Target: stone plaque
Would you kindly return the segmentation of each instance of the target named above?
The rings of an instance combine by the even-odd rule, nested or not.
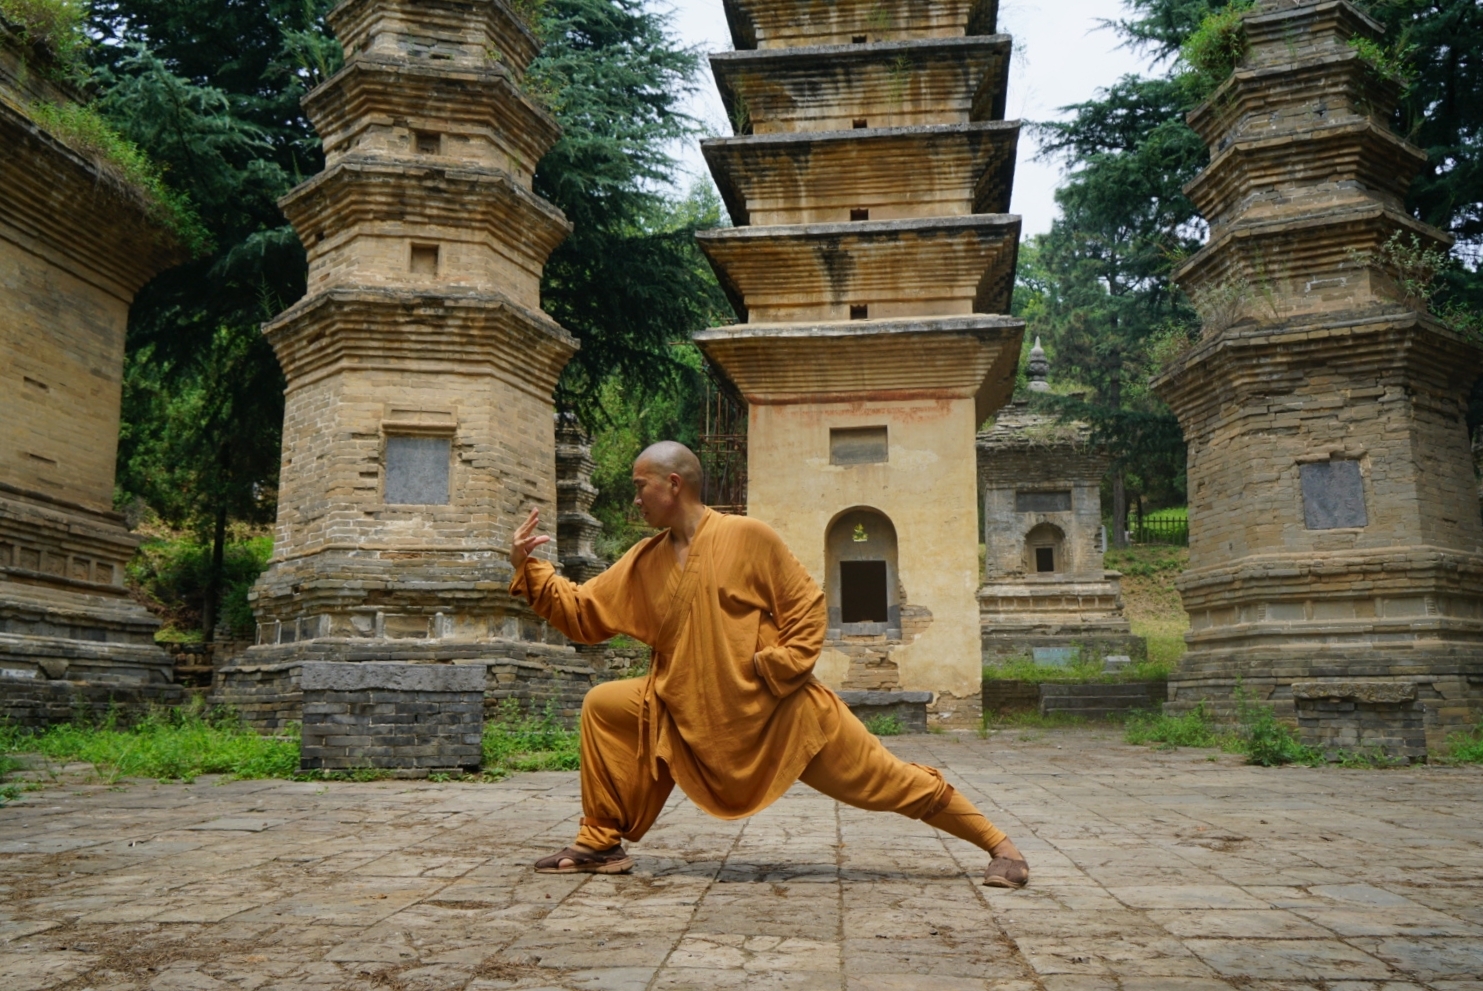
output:
[[[861,428],[830,429],[830,460],[832,464],[844,465],[888,462],[888,435],[886,426]]]
[[[451,452],[451,439],[446,437],[393,436],[386,437],[385,462],[385,502],[389,504],[423,504],[440,505],[449,503],[449,467]]]
[[[1076,647],[1032,647],[1033,662],[1037,665],[1055,667],[1065,667],[1073,665],[1078,660],[1079,652]]]
[[[1016,491],[1016,512],[1027,513],[1069,512],[1072,508],[1071,491]]]
[[[1306,527],[1312,530],[1365,527],[1368,523],[1360,464],[1352,459],[1304,464],[1299,467]]]

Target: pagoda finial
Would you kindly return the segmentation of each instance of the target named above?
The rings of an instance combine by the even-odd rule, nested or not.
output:
[[[1036,392],[1050,392],[1050,386],[1047,380],[1049,369],[1049,363],[1041,344],[1041,339],[1037,336],[1035,343],[1030,352],[1027,370],[1029,381],[1029,390]]]

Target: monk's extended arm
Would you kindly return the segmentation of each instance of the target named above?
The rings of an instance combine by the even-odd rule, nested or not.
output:
[[[777,697],[786,697],[809,682],[823,646],[827,624],[827,612],[823,593],[781,540],[773,535],[766,567],[773,616],[778,628],[777,645],[765,647],[757,652],[757,670],[770,691]]]
[[[511,585],[510,593],[525,596],[534,610],[572,641],[587,644],[601,643],[620,633],[632,634],[620,605],[620,591],[629,569],[629,556],[581,586],[560,576],[549,562],[532,557],[528,558]]]

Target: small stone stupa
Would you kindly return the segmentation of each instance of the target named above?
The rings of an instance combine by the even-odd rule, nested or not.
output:
[[[1238,683],[1289,718],[1297,714],[1310,741],[1327,745],[1347,732],[1350,747],[1378,746],[1410,757],[1442,744],[1449,730],[1475,725],[1483,705],[1483,530],[1465,420],[1467,392],[1479,374],[1481,351],[1432,317],[1399,277],[1408,255],[1448,247],[1446,235],[1415,220],[1404,208],[1404,195],[1426,156],[1388,129],[1400,85],[1367,60],[1354,42],[1380,40],[1382,27],[1350,2],[1265,2],[1243,16],[1250,51],[1231,77],[1188,120],[1210,146],[1212,161],[1187,190],[1210,224],[1210,242],[1175,274],[1205,317],[1204,335],[1154,383],[1179,417],[1187,439],[1191,559],[1179,585],[1191,620],[1189,651],[1169,684],[1176,710],[1206,698],[1227,706]],[[1310,721],[1303,712],[1319,702],[1328,716]]]
[[[1090,442],[1090,427],[1032,411],[1027,400],[1006,405],[990,428],[977,436],[978,468],[983,504],[985,557],[984,584],[979,590],[984,664],[993,664],[1016,658],[1033,659],[1046,664],[1062,664],[1071,659],[1146,658],[1146,643],[1132,634],[1121,604],[1119,574],[1103,570],[1104,536],[1100,486],[1111,459]],[[1027,365],[1030,392],[1049,393],[1049,362],[1037,338]]]
[[[973,436],[1012,391],[1023,323],[1007,316],[1018,248],[1020,218],[1007,215],[1019,125],[1003,121],[1011,39],[995,33],[996,0],[939,0],[931,2],[728,0],[726,11],[736,49],[710,59],[737,136],[703,142],[703,150],[737,227],[703,233],[699,239],[743,323],[697,334],[700,348],[748,402],[748,513],[775,527],[829,596],[830,644],[819,664],[820,676],[835,689],[897,689],[930,697],[933,725],[974,727],[981,709]]]
[[[277,670],[282,687],[302,661],[477,661],[505,658],[568,664],[575,656],[506,590],[512,574],[505,558],[512,531],[532,505],[542,507],[549,528],[558,523],[553,385],[577,343],[540,309],[540,282],[546,258],[570,230],[561,212],[531,192],[533,170],[560,131],[550,115],[521,92],[520,83],[539,43],[504,0],[345,0],[327,18],[347,52],[345,68],[305,98],[305,109],[323,140],[327,167],[281,201],[309,253],[309,295],[264,328],[288,377],[282,473],[273,561],[253,590],[259,644],[245,653],[223,697],[247,711]]]
[[[5,382],[0,391],[0,719],[33,726],[74,716],[73,705],[179,701],[169,656],[153,639],[161,623],[128,593],[124,570],[139,544],[113,506],[127,321],[134,294],[159,272],[185,261],[187,254],[146,193],[121,179],[106,161],[79,152],[32,117],[32,107],[59,107],[81,102],[83,95],[53,81],[36,61],[47,56],[0,16],[0,366]]]

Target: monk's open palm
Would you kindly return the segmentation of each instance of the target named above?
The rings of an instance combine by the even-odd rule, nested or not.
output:
[[[533,508],[525,521],[516,531],[512,543],[510,554],[511,565],[519,571],[535,549],[551,540],[549,535],[538,534],[534,532],[539,524],[539,508]]]

